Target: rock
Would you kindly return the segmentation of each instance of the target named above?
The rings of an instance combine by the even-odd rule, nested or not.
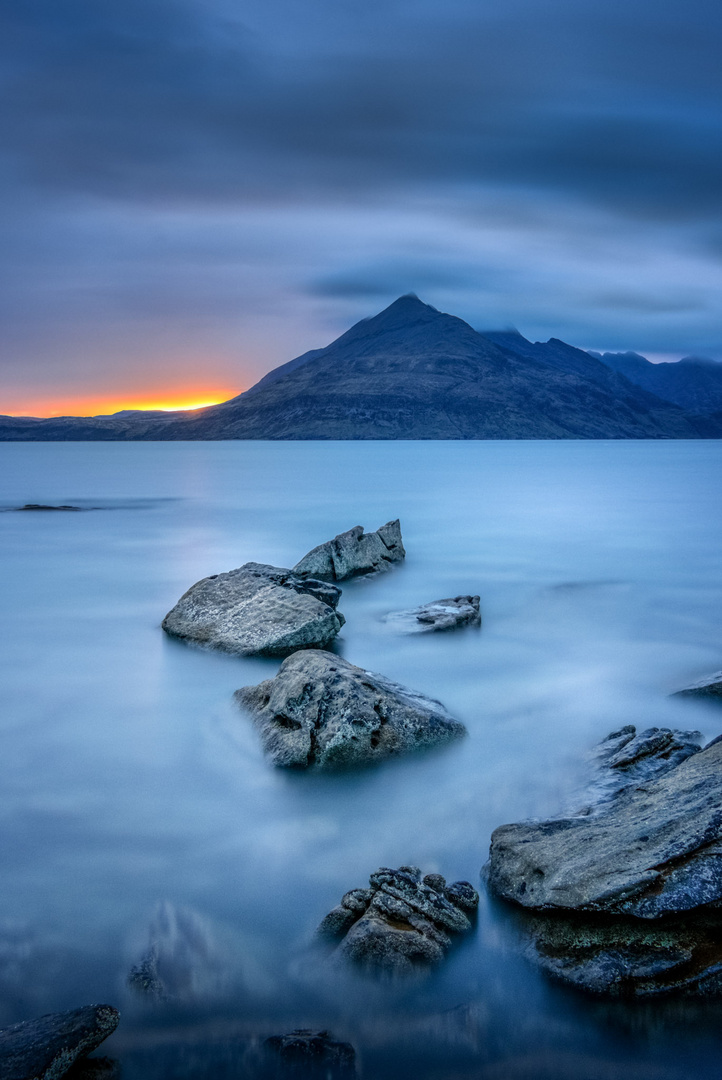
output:
[[[317,931],[321,938],[334,943],[338,954],[366,968],[397,974],[409,974],[417,968],[441,962],[452,941],[452,935],[471,929],[470,915],[478,905],[478,894],[468,882],[457,882],[447,886],[443,877],[437,873],[422,878],[420,869],[412,866],[402,866],[397,870],[382,868],[371,874],[369,890],[353,890],[342,898],[341,904],[325,917]]]
[[[697,752],[669,770],[643,784],[626,787],[600,814],[502,826],[492,834],[489,881],[494,892],[527,908],[609,912],[653,919],[670,913],[690,910],[722,899],[722,742]]]
[[[238,569],[202,579],[190,588],[163,620],[163,629],[171,635],[200,642],[242,655],[284,656],[296,650],[329,645],[346,620],[336,608],[342,591],[326,582],[301,577],[286,569],[255,563],[247,563]]]
[[[81,508],[73,505],[55,505],[33,504],[26,504],[21,507],[15,508],[19,511],[81,511]]]
[[[118,1061],[105,1057],[84,1058],[74,1064],[66,1075],[66,1080],[119,1080],[122,1072]]]
[[[402,540],[399,519],[381,526],[376,532],[365,534],[362,526],[357,526],[314,548],[292,569],[295,574],[334,581],[348,578],[356,575],[388,570],[391,564],[405,558],[405,551]]]
[[[597,773],[593,786],[593,794],[597,804],[587,809],[586,813],[597,813],[609,799],[616,797],[622,790],[633,785],[637,785],[674,768],[693,754],[699,752],[703,739],[702,732],[651,727],[637,734],[635,725],[628,725],[612,733],[599,743],[591,757]]]
[[[235,700],[250,712],[262,739],[265,751],[277,766],[303,768],[313,765],[321,768],[370,763],[396,754],[445,742],[465,734],[465,726],[449,715],[439,702],[354,665],[333,654],[316,649],[295,653],[284,661],[276,678],[236,691]]]
[[[37,1019],[16,1024],[0,1031],[0,1072],[4,1080],[56,1080],[65,1076],[76,1061],[94,1050],[117,1026],[120,1014],[110,1005],[92,1005],[64,1012],[48,1014]]]
[[[722,699],[722,670],[690,686],[677,691],[673,696],[690,697],[699,697],[717,699]]]
[[[127,980],[128,986],[137,993],[161,1001],[193,1001],[214,995],[225,983],[222,955],[205,920],[192,909],[178,907],[166,901],[159,904],[149,927],[147,948],[138,964],[132,968]]]
[[[355,1076],[355,1051],[351,1043],[336,1041],[327,1030],[298,1029],[284,1035],[272,1036],[265,1040],[265,1047],[278,1059],[284,1076],[298,1072],[306,1076],[317,1076],[327,1080],[339,1080]]]
[[[403,633],[415,633],[446,630],[469,625],[480,626],[480,596],[462,595],[454,598],[441,599],[412,609],[389,613],[384,621],[393,629]]]

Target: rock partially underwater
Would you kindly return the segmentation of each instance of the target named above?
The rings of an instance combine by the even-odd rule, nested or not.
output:
[[[722,985],[722,741],[700,749],[693,733],[652,728],[638,735],[631,726],[608,737],[598,748],[600,768],[616,775],[611,789],[602,782],[600,803],[577,816],[503,826],[493,832],[488,873],[491,891],[534,915],[522,922],[533,942],[537,959],[553,974],[588,990],[616,994],[651,994],[680,989],[692,993],[719,993]]]
[[[138,994],[157,1001],[190,1002],[209,998],[226,988],[227,972],[222,950],[216,945],[211,928],[201,916],[191,909],[176,906],[166,901],[158,905],[149,927],[147,944],[139,962],[132,968],[127,980],[128,987]]]
[[[381,868],[370,876],[368,889],[354,889],[344,895],[340,904],[325,917],[317,930],[320,938],[334,945],[337,954],[367,969],[401,975],[409,974],[418,968],[439,963],[448,951],[454,936],[470,929],[479,898],[471,883],[461,881],[448,885],[440,874],[429,874],[422,878],[420,869],[412,866],[403,866],[398,869]]]
[[[716,699],[722,703],[722,670],[702,680],[676,692],[673,696],[690,697],[696,697],[712,699]]]
[[[299,649],[328,646],[346,621],[336,608],[342,591],[327,582],[299,576],[287,569],[251,562],[237,569],[202,579],[190,588],[163,620],[163,629],[170,635],[203,643],[242,655],[285,656]]]
[[[75,1063],[97,1048],[115,1029],[119,1020],[119,1012],[110,1005],[91,1005],[69,1011],[49,1014],[36,1019],[16,1024],[0,1031],[0,1074],[4,1080],[61,1080]]]
[[[335,1040],[328,1030],[296,1029],[284,1035],[272,1036],[266,1039],[264,1045],[275,1069],[272,1074],[285,1077],[299,1075],[326,1080],[349,1080],[356,1076],[355,1051],[351,1043]]]
[[[418,633],[448,630],[469,625],[478,627],[481,623],[479,595],[461,595],[456,597],[437,600],[412,609],[389,613],[383,620],[390,628],[400,633]]]
[[[439,702],[350,663],[333,654],[318,650],[308,650],[293,654],[285,660],[275,678],[237,691],[234,696],[239,705],[249,711],[260,733],[265,751],[277,766],[299,768],[315,767],[330,768],[370,763],[401,753],[447,742],[467,733],[464,725],[450,716]]]
[[[363,526],[357,526],[314,548],[294,566],[293,573],[337,582],[356,575],[388,570],[392,563],[405,559],[405,551],[402,540],[399,519],[382,525],[376,532],[364,533]]]

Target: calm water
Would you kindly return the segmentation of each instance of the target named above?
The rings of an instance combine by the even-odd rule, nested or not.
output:
[[[0,506],[72,502],[92,513],[0,513],[3,624],[0,776],[3,868],[0,895],[0,1024],[100,999],[120,1005],[124,1020],[104,1050],[122,1060],[124,1080],[241,1075],[228,1062],[230,1040],[307,1025],[328,1027],[359,1049],[365,1076],[628,1078],[716,1077],[722,1048],[722,1003],[604,1004],[551,984],[519,952],[512,917],[483,895],[478,925],[438,972],[413,984],[387,985],[323,965],[309,946],[313,929],[347,889],[364,885],[376,866],[409,863],[477,883],[495,825],[559,811],[584,779],[583,755],[594,742],[624,722],[700,728],[709,738],[722,732],[722,709],[667,697],[669,691],[722,666],[722,442],[252,443],[201,444],[3,444],[0,448]],[[340,607],[348,620],[337,645],[344,657],[439,698],[469,729],[469,739],[435,753],[344,776],[288,775],[265,764],[251,724],[230,704],[233,690],[273,675],[279,663],[216,654],[169,640],[159,628],[163,615],[194,580],[254,560],[290,567],[314,545],[358,523],[370,529],[399,516],[408,559],[391,573],[345,584]],[[409,638],[394,636],[381,621],[386,612],[462,592],[482,595],[483,629]],[[125,987],[126,974],[142,955],[160,911],[177,937],[178,1002],[159,1007],[135,998]]]

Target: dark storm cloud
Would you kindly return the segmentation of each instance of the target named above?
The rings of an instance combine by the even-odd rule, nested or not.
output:
[[[266,23],[254,5],[149,0],[119,4],[101,0],[29,0],[7,6],[4,146],[15,175],[37,185],[139,199],[219,200],[314,197],[446,181],[524,183],[612,204],[632,214],[707,214],[719,208],[722,188],[719,100],[722,82],[718,60],[720,9],[704,0],[650,5],[648,1],[513,3],[496,12],[477,2],[437,5],[390,3],[367,8],[318,0],[309,5],[268,4]]]

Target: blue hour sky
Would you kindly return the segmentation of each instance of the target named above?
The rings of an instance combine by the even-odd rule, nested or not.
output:
[[[484,329],[515,325],[532,340],[557,336],[585,348],[636,350],[657,359],[692,354],[722,357],[722,8],[716,0],[444,0],[1,0],[2,139],[0,143],[2,246],[0,412],[48,412],[90,401],[132,404],[175,391],[218,398],[247,387],[270,368],[330,339],[407,291]]]

